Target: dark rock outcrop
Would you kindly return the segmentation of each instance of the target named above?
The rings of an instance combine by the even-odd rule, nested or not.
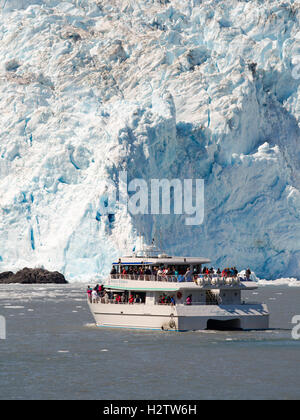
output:
[[[32,269],[28,268],[24,268],[16,273],[8,272],[0,273],[0,284],[20,283],[21,284],[47,284],[51,283],[58,284],[66,284],[68,283],[65,278],[61,273],[57,272],[50,272],[44,269],[38,268]]]
[[[0,273],[0,283],[9,283],[9,281],[8,280],[12,278],[13,275],[14,277],[14,273],[10,271],[6,272]]]

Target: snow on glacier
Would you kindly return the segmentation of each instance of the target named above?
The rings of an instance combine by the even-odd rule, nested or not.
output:
[[[70,279],[86,279],[108,270],[112,259],[135,244],[139,233],[144,234],[149,242],[154,235],[162,242],[168,253],[209,256],[215,266],[236,265],[241,269],[250,266],[261,278],[300,277],[300,108],[299,79],[295,75],[295,67],[300,56],[299,20],[300,6],[295,1],[178,0],[110,0],[0,0],[1,11],[0,22],[0,175],[0,271],[36,266],[62,271]],[[176,178],[203,178],[205,182],[205,220],[202,226],[185,226],[184,216],[131,216],[122,205],[117,205],[116,215],[101,215],[101,203],[110,201],[112,196],[110,180],[116,181],[119,170],[127,170],[129,179]]]

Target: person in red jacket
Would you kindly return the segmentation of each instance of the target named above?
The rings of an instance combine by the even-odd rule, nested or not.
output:
[[[88,298],[90,302],[91,304],[92,302],[92,288],[89,286],[88,285],[87,292]]]

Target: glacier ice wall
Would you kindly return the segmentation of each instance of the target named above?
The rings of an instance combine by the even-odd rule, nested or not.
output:
[[[112,258],[133,245],[140,232],[148,238],[160,237],[168,253],[209,256],[215,265],[251,266],[258,276],[266,278],[300,277],[300,65],[299,3],[293,1],[259,0],[249,2],[245,0],[141,0],[137,2],[130,0],[0,0],[0,209],[0,271],[28,266],[42,266],[64,272],[69,279],[86,278],[108,270]],[[205,182],[205,220],[202,226],[186,226],[182,216],[130,216],[121,205],[115,215],[101,215],[101,205],[112,197],[108,180],[115,180],[119,170],[127,170],[129,178],[203,178]]]

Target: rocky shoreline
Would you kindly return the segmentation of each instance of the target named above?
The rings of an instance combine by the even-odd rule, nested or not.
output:
[[[13,272],[9,271],[0,273],[0,284],[12,284],[16,283],[23,284],[66,284],[68,283],[65,278],[64,275],[56,271],[55,272],[51,272],[44,269],[38,268],[31,269],[26,267],[14,274]]]

